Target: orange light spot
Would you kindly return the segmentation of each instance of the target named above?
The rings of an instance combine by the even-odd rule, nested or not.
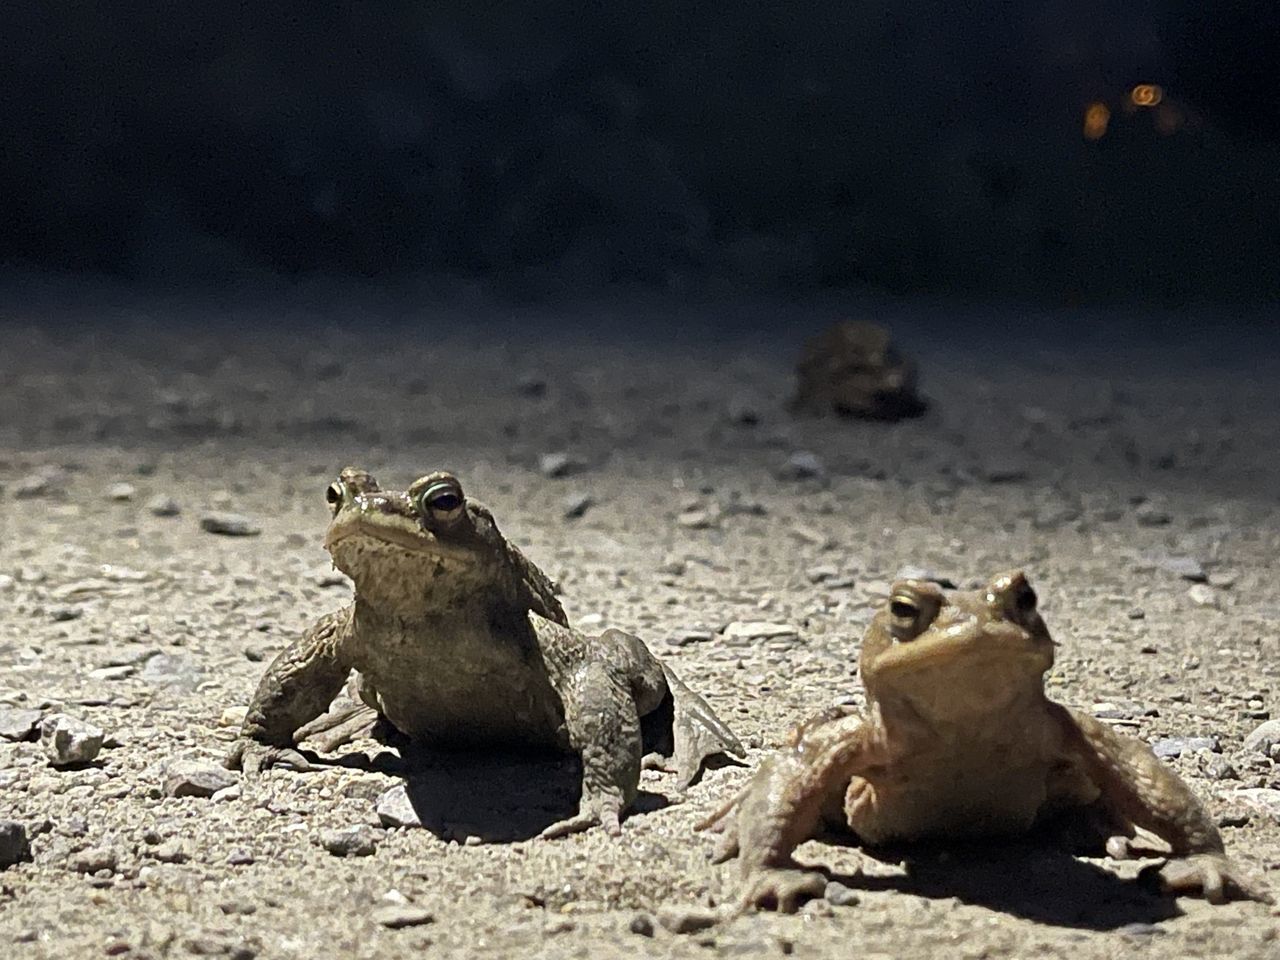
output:
[[[1132,88],[1130,95],[1131,102],[1137,107],[1156,107],[1163,99],[1163,90],[1159,85],[1151,84],[1139,84]]]
[[[1105,104],[1100,102],[1094,102],[1087,107],[1084,115],[1083,134],[1087,140],[1094,141],[1101,139],[1107,133],[1111,112]]]

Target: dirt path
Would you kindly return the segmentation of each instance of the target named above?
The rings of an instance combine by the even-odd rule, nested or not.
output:
[[[5,323],[0,381],[0,709],[66,713],[101,727],[109,739],[95,764],[61,771],[48,765],[37,743],[0,741],[0,817],[26,826],[35,860],[0,872],[0,953],[7,957],[394,957],[429,946],[440,955],[884,956],[1037,957],[1190,956],[1275,957],[1280,950],[1280,912],[1261,905],[1164,900],[1129,882],[1138,867],[1065,857],[1035,846],[919,851],[910,866],[815,842],[801,852],[852,887],[857,905],[812,904],[797,917],[741,916],[682,933],[733,896],[735,870],[707,864],[711,842],[691,826],[747,776],[744,768],[715,769],[682,798],[668,774],[646,773],[646,800],[615,842],[595,832],[553,843],[511,839],[535,803],[565,803],[563,765],[525,759],[443,760],[413,781],[415,796],[438,815],[432,829],[384,829],[374,801],[400,782],[368,745],[313,775],[278,771],[210,797],[167,797],[165,767],[176,759],[216,765],[265,663],[306,624],[350,595],[321,548],[327,483],[349,461],[398,483],[445,466],[493,509],[505,533],[561,583],[571,618],[636,631],[698,688],[759,756],[805,713],[858,692],[855,652],[874,600],[903,565],[921,566],[965,584],[1012,565],[1029,571],[1061,651],[1049,683],[1057,699],[1101,713],[1142,739],[1213,737],[1217,750],[1186,749],[1170,761],[1218,815],[1231,851],[1280,890],[1280,765],[1242,742],[1266,717],[1280,716],[1279,409],[1269,359],[1243,355],[1225,372],[1201,355],[1100,339],[1073,351],[1002,338],[939,340],[938,325],[898,318],[934,407],[923,419],[894,426],[791,421],[781,410],[798,336],[617,338],[508,323],[501,342],[453,316],[387,327],[341,316],[283,333],[256,332],[253,321],[162,332],[154,319],[93,331],[40,332],[15,311]],[[199,519],[212,509],[243,514],[259,532],[242,538],[205,533]],[[729,621],[763,621],[793,626],[793,635],[737,642],[719,633]],[[331,832],[365,824],[376,853],[337,857]],[[816,453],[821,477],[778,479],[791,455]],[[568,454],[568,476],[546,477],[541,455]]]

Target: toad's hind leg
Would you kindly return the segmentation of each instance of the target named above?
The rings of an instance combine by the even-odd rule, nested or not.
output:
[[[593,660],[580,665],[567,680],[560,692],[565,705],[565,722],[571,747],[580,754],[582,767],[581,795],[578,814],[544,829],[541,836],[545,838],[561,837],[600,825],[613,837],[621,833],[621,814],[638,793],[643,745],[638,711],[631,690],[616,666],[607,662]]]
[[[297,731],[296,738],[299,743],[309,741],[320,753],[329,753],[344,745],[373,736],[379,717],[376,711],[364,704],[351,703],[340,706],[305,725]]]
[[[693,783],[699,775],[707,758],[720,754],[728,754],[738,758],[745,758],[745,749],[738,739],[701,696],[694,692],[664,663],[662,667],[669,695],[673,702],[673,751],[679,785],[683,788]]]
[[[254,775],[260,768],[282,762],[305,770],[309,765],[294,749],[295,732],[323,712],[338,693],[350,670],[347,650],[352,631],[352,607],[347,607],[320,620],[298,640],[291,644],[275,658],[264,675],[249,705],[239,736],[225,761],[227,766],[244,769],[247,775]]]
[[[376,694],[370,687],[368,680],[361,673],[354,673],[348,683],[347,693],[352,702],[335,703],[329,711],[299,728],[295,734],[295,742],[309,741],[319,752],[328,753],[354,741],[374,736],[380,717],[375,705],[377,701]]]
[[[743,758],[746,752],[738,739],[701,696],[692,691],[667,665],[655,657],[639,637],[612,628],[601,635],[598,640],[608,656],[625,671],[634,694],[639,715],[647,721],[651,716],[670,726],[669,737],[661,736],[670,750],[680,787],[685,788],[697,779],[707,758],[721,753]]]

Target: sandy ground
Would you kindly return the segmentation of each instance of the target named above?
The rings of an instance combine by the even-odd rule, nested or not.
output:
[[[47,303],[5,311],[0,379],[0,707],[61,711],[103,727],[108,743],[92,765],[55,770],[36,743],[0,741],[0,816],[27,826],[35,859],[0,872],[0,954],[6,957],[392,957],[429,947],[438,955],[883,956],[1280,956],[1280,911],[1263,905],[1161,898],[1130,882],[1138,865],[1074,859],[1037,844],[908,851],[881,859],[823,843],[801,848],[856,892],[856,906],[814,902],[797,916],[747,915],[676,933],[734,895],[737,870],[708,864],[711,840],[691,827],[747,777],[747,768],[714,769],[682,798],[668,774],[646,773],[643,802],[616,842],[596,832],[551,843],[524,838],[572,800],[566,764],[518,757],[444,758],[411,781],[431,829],[382,829],[373,803],[402,779],[371,742],[315,774],[276,771],[214,798],[165,796],[165,767],[177,759],[217,763],[266,663],[308,623],[350,596],[321,549],[327,483],[350,462],[397,484],[445,466],[493,509],[505,532],[560,583],[572,619],[637,631],[722,713],[758,757],[807,713],[858,692],[855,655],[873,603],[902,566],[923,567],[965,584],[1018,564],[1030,573],[1061,651],[1048,683],[1057,699],[1108,716],[1134,737],[1215,737],[1218,752],[1188,750],[1170,761],[1218,815],[1230,850],[1280,892],[1280,792],[1280,765],[1242,742],[1266,717],[1280,716],[1280,625],[1277,355],[1258,326],[1206,321],[1170,336],[1168,322],[969,313],[953,323],[927,307],[884,311],[921,364],[930,413],[901,425],[792,421],[782,410],[801,336],[834,315],[826,306],[785,316],[744,312],[733,336],[713,332],[733,311],[582,310],[571,323],[513,312],[484,327],[464,308],[382,323],[377,309],[211,306],[174,324],[175,306],[86,303],[58,318]],[[377,852],[340,858],[321,845],[328,831],[367,823]],[[245,514],[261,533],[234,538],[203,532],[199,519],[213,509]],[[790,624],[794,636],[735,642],[718,632],[731,620]],[[796,451],[817,453],[825,474],[796,482],[778,473]],[[544,476],[539,457],[563,451],[578,468],[562,478]],[[1176,570],[1191,559],[1210,581],[1196,592]],[[178,515],[155,516],[154,499],[172,497]],[[422,922],[386,927],[389,907]]]

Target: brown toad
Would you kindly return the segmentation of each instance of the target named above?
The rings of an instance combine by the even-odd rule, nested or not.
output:
[[[1188,787],[1141,742],[1118,735],[1107,725],[1047,699],[1042,677],[1054,661],[1054,643],[1037,609],[1036,595],[1021,572],[998,575],[983,590],[945,592],[933,582],[899,580],[868,628],[859,662],[868,701],[865,719],[846,708],[834,708],[796,727],[783,749],[767,759],[741,794],[701,825],[722,831],[716,860],[739,856],[745,882],[742,906],[772,906],[790,912],[803,897],[821,894],[826,878],[793,862],[793,850],[826,826],[849,831],[868,847],[893,841],[1018,835],[1055,816],[1075,811],[1104,828],[1110,856],[1128,856],[1138,828],[1167,843],[1171,856],[1158,873],[1165,890],[1200,893],[1217,903],[1231,894],[1269,901],[1267,890],[1226,858],[1218,829]]]
[[[842,321],[809,340],[796,367],[797,389],[790,406],[795,413],[816,416],[835,415],[876,420],[895,420],[916,416],[924,412],[926,405],[916,392],[916,372],[914,364],[901,356],[892,343],[889,332],[876,324],[855,321]]]
[[[694,780],[707,757],[722,752],[742,755],[741,745],[714,712],[635,637],[614,629],[592,638],[571,629],[549,579],[501,534],[489,510],[466,496],[455,477],[435,472],[417,480],[405,491],[382,490],[369,472],[349,467],[327,491],[333,516],[324,541],[335,565],[355,581],[355,602],[323,618],[275,659],[260,682],[228,762],[252,772],[273,762],[308,765],[291,747],[304,736],[315,736],[326,750],[370,732],[379,718],[411,742],[456,749],[514,746],[549,747],[579,753],[582,761],[582,790],[578,815],[547,827],[543,836],[556,836],[598,825],[618,834],[620,817],[636,795],[645,747],[661,744],[671,750],[682,786]],[[319,719],[353,670],[360,707]]]

